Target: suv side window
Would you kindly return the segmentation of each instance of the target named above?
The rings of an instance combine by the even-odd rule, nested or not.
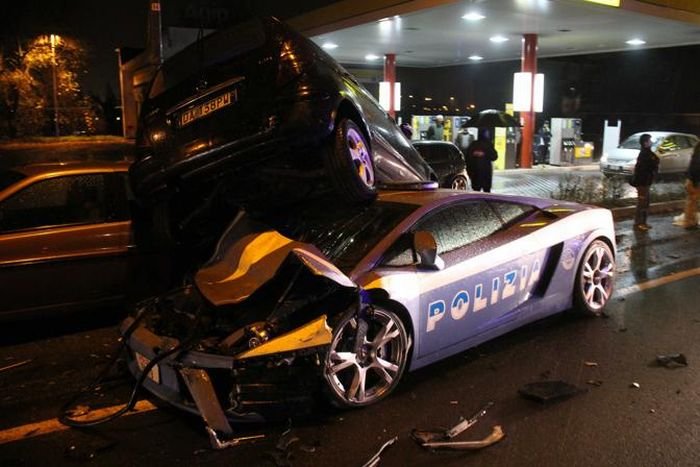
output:
[[[0,205],[0,232],[7,232],[35,228],[98,223],[106,221],[104,176],[100,174],[65,176],[40,181],[15,194]]]
[[[450,158],[450,162],[454,164],[458,164],[463,161],[463,156],[459,149],[455,147],[450,147],[450,153],[449,151]]]
[[[443,254],[465,246],[487,237],[500,229],[503,225],[500,219],[485,201],[475,201],[454,205],[430,215],[417,223],[413,230],[425,230],[431,232],[436,240],[438,248],[438,254]]]

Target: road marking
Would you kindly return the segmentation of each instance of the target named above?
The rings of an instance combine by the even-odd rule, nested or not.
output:
[[[625,296],[634,293],[664,285],[693,276],[700,275],[700,267],[680,272],[670,274],[670,275],[644,282],[618,290],[615,295],[620,296]]]
[[[47,434],[66,430],[71,427],[64,425],[55,418],[38,422],[20,426],[0,431],[0,445]],[[115,412],[124,406],[122,405],[118,405],[94,410],[83,416],[75,417],[76,420],[83,421],[88,421],[103,417]],[[133,410],[123,414],[125,416],[149,412],[158,409],[152,403],[146,400],[142,400],[137,402]]]

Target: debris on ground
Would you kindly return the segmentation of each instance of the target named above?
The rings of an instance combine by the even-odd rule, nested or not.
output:
[[[621,327],[616,331],[621,332],[626,332],[627,330],[627,328],[625,327]]]
[[[104,435],[93,433],[91,432],[88,438],[81,436],[79,442],[74,442],[67,446],[64,452],[64,458],[72,461],[85,462],[93,460],[98,454],[111,449],[117,445],[117,441]]]
[[[600,380],[589,380],[585,382],[587,384],[598,387],[602,385],[604,381]]]
[[[368,460],[369,461],[362,466],[365,467],[376,467],[379,463],[381,459],[381,455],[386,448],[393,444],[398,440],[398,436],[396,436],[385,443],[384,443],[373,457]]]
[[[652,414],[655,414],[656,412],[656,410],[652,408],[649,412]]]
[[[492,428],[492,432],[485,438],[481,440],[471,441],[458,441],[438,442],[424,443],[423,447],[434,449],[468,450],[482,449],[498,442],[503,439],[505,435],[500,425],[497,425]]]
[[[26,360],[14,363],[0,368],[0,373],[14,369],[28,364],[33,360],[30,359]]]
[[[597,362],[589,361],[584,361],[584,365],[588,367],[598,367],[598,363]]]
[[[687,358],[684,354],[680,353],[675,353],[677,354],[659,355],[656,356],[656,364],[659,366],[663,366],[667,368],[676,368],[688,366]]]
[[[424,430],[414,429],[411,434],[412,438],[418,442],[422,447],[433,449],[468,450],[481,449],[491,445],[499,441],[504,437],[504,433],[500,425],[494,426],[491,433],[485,438],[480,440],[462,441],[452,441],[452,439],[476,424],[494,404],[493,402],[487,402],[481,409],[468,419],[462,418],[458,424],[449,429],[441,430]]]
[[[66,413],[70,418],[74,418],[86,415],[90,412],[90,407],[86,405],[77,405],[71,409],[66,412]]]
[[[542,403],[547,403],[565,399],[587,391],[571,384],[561,381],[540,381],[526,384],[517,391],[522,397]]]
[[[468,419],[461,418],[458,424],[449,429],[443,430],[422,430],[416,429],[412,430],[411,436],[419,443],[422,444],[438,441],[445,441],[453,438],[474,425],[494,404],[493,402],[488,402],[478,411],[474,415]]]
[[[633,382],[630,384],[630,388],[640,389],[641,386],[640,385],[638,382]]]

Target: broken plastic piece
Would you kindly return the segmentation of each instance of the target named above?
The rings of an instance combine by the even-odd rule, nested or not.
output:
[[[396,436],[385,443],[384,443],[378,451],[368,462],[363,465],[363,467],[376,467],[379,463],[381,457],[380,457],[383,451],[398,440],[398,436]]]
[[[430,431],[414,429],[410,435],[417,441],[422,444],[438,441],[444,441],[455,437],[475,424],[494,404],[493,402],[488,402],[478,411],[474,415],[468,419],[462,419],[458,424],[447,430],[441,431]]]
[[[210,441],[213,449],[219,450],[240,445],[242,443],[256,440],[265,438],[264,434],[245,436],[227,439],[222,439],[211,427],[207,426],[206,430],[209,435]]]
[[[29,359],[27,360],[26,360],[11,364],[0,368],[0,373],[6,371],[20,367],[30,363],[33,360]]]
[[[597,367],[598,365],[598,363],[597,362],[589,361],[584,361],[584,365],[588,367]]]
[[[586,383],[590,385],[596,386],[598,387],[602,385],[603,383],[603,381],[601,380],[588,380]]]
[[[688,365],[687,359],[685,355],[681,353],[676,354],[662,355],[656,355],[656,362],[659,366],[663,366],[667,368],[676,368],[686,366]]]
[[[428,448],[437,449],[468,450],[473,450],[485,448],[502,440],[505,435],[500,425],[493,426],[493,428],[491,433],[484,439],[475,441],[459,441],[437,442],[424,443],[423,446]]]
[[[640,384],[636,382],[634,382],[630,384],[630,387],[633,388],[640,389]]]
[[[563,381],[543,381],[526,384],[517,391],[522,397],[542,403],[548,403],[553,401],[565,399],[586,391]]]

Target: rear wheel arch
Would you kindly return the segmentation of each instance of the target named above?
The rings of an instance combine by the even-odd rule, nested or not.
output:
[[[370,152],[372,151],[372,141],[367,123],[361,113],[352,102],[346,99],[342,99],[338,105],[334,117],[334,130],[343,118],[348,118],[354,122],[355,122],[362,132],[369,146]]]

